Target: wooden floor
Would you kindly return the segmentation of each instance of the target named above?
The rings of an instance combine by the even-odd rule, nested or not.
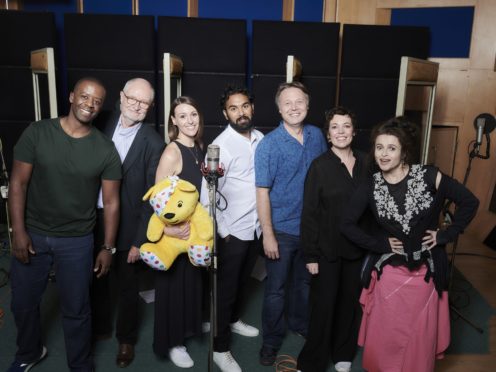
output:
[[[468,233],[461,236],[457,249],[457,255],[455,261],[455,265],[470,282],[481,294],[486,300],[492,308],[496,309],[496,260],[488,258],[473,256],[459,255],[459,253],[471,253],[496,258],[496,251],[491,249],[477,241],[474,236]],[[489,340],[490,354],[463,354],[447,355],[444,360],[438,361],[436,365],[436,372],[446,371],[453,372],[477,372],[481,371],[486,372],[496,371],[496,317],[494,316],[490,319]]]

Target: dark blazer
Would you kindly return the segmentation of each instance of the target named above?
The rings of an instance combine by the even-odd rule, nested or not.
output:
[[[143,123],[136,136],[122,165],[122,176],[120,194],[120,219],[116,245],[117,249],[123,251],[128,250],[133,246],[140,247],[146,240],[146,232],[149,219],[153,211],[148,201],[143,202],[142,198],[149,188],[155,184],[156,170],[162,153],[166,144],[151,124]],[[112,138],[120,116],[120,111],[116,110],[104,124],[103,131],[108,137]]]

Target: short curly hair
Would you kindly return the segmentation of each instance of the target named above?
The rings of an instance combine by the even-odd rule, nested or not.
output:
[[[354,133],[357,129],[357,120],[355,114],[350,110],[342,106],[337,106],[331,109],[330,109],[325,112],[325,120],[324,124],[322,128],[324,136],[327,138],[331,120],[336,115],[349,116],[350,118]]]

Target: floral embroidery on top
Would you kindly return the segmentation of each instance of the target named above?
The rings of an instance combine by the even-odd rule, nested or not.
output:
[[[404,204],[405,210],[405,214],[400,214],[398,207],[393,197],[390,193],[386,183],[380,171],[374,174],[374,198],[376,202],[377,212],[379,216],[390,220],[392,219],[400,224],[404,233],[407,234],[410,232],[410,222],[414,216],[419,214],[423,210],[428,209],[431,205],[433,201],[433,195],[427,190],[428,186],[424,180],[424,176],[427,170],[420,165],[412,165],[410,173],[407,180],[407,190]]]

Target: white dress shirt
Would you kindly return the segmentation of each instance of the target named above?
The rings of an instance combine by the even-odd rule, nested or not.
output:
[[[219,207],[216,211],[217,226],[218,234],[223,238],[231,234],[242,241],[254,240],[255,232],[260,238],[261,230],[256,208],[256,193],[254,160],[255,150],[263,136],[260,131],[253,129],[250,134],[250,139],[239,133],[229,125],[212,143],[220,147],[219,163],[224,167],[224,176],[218,179],[218,191],[224,196],[216,195]],[[207,182],[203,179],[200,201],[207,208],[209,204]]]

